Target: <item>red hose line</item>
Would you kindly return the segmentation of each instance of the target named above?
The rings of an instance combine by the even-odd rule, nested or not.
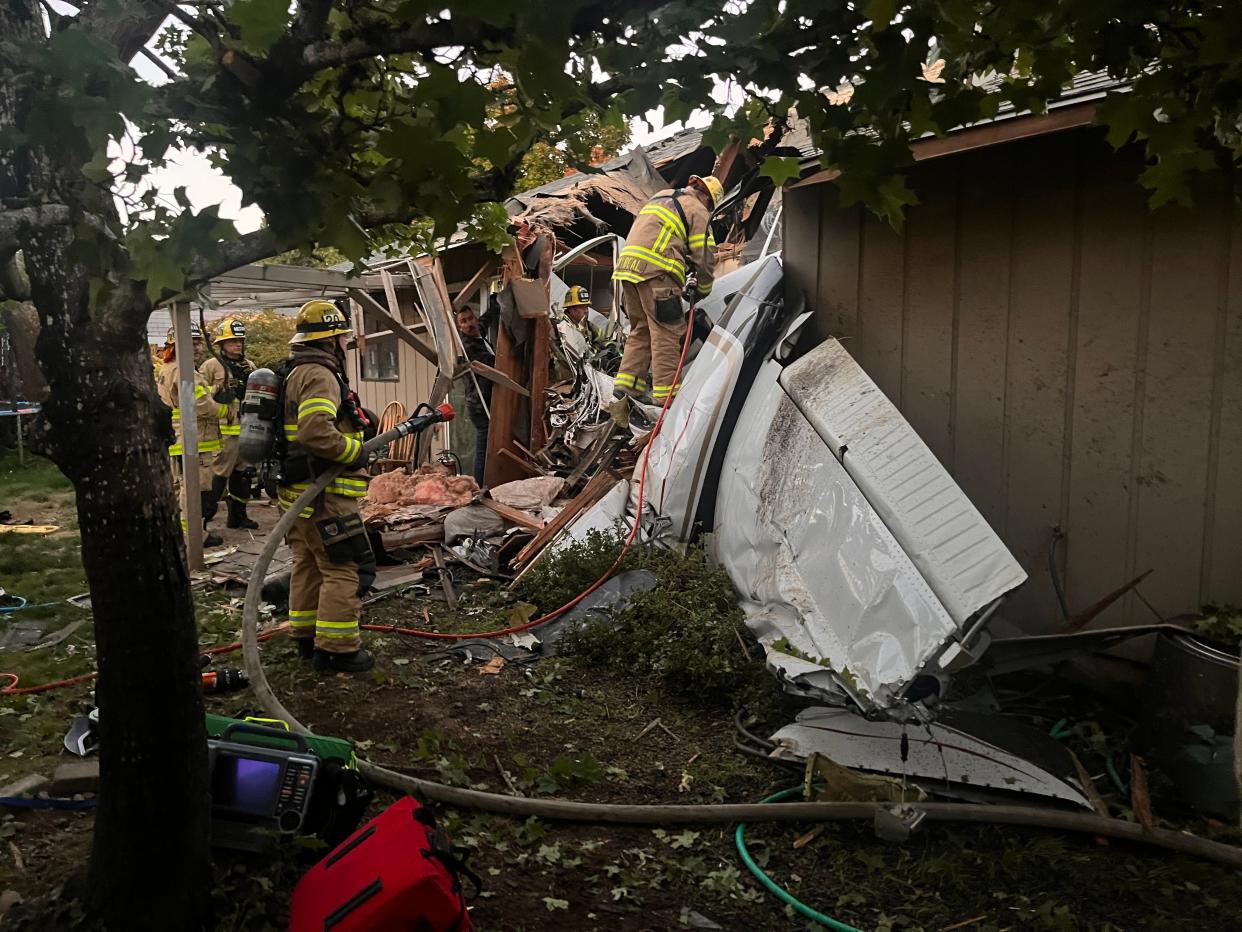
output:
[[[98,677],[98,673],[94,672],[67,679],[41,684],[36,686],[17,688],[20,680],[17,674],[0,672],[0,677],[7,677],[10,681],[7,686],[0,688],[0,696],[16,696],[40,693],[91,681]],[[236,651],[242,649],[242,642],[237,642],[205,649],[200,653],[212,656]],[[258,640],[265,641],[288,629],[286,624],[259,634]]]
[[[662,426],[675,394],[671,392],[664,402],[659,416],[647,440],[640,472],[634,523],[620,553],[608,570],[586,589],[570,601],[551,612],[523,624],[486,632],[462,633],[448,633],[393,626],[366,624],[360,626],[366,630],[436,640],[460,640],[497,637],[521,633],[556,619],[579,604],[605,584],[619,567],[627,553],[631,550],[641,522],[648,465],[652,445]],[[692,340],[692,328],[687,320],[686,331],[678,364],[671,385],[678,386],[688,350]]]

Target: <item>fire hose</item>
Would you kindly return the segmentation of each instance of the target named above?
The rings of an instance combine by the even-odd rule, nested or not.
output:
[[[743,822],[822,822],[873,818],[891,804],[875,802],[810,802],[771,804],[644,805],[583,803],[557,799],[531,799],[455,787],[406,775],[360,758],[358,770],[375,784],[402,794],[414,794],[443,804],[509,816],[595,824],[652,825],[724,824]],[[1142,843],[1242,869],[1242,848],[1219,843],[1188,833],[1156,828],[1098,815],[1021,806],[944,803],[920,803],[914,806],[932,821],[998,824],[1043,828]],[[263,581],[274,553],[299,514],[342,470],[336,466],[318,477],[280,517],[261,550],[249,580],[243,611],[243,651],[245,668],[261,708],[300,734],[312,734],[277,698],[265,674],[259,649],[258,610]],[[363,445],[368,453],[410,433],[413,429],[407,421]],[[613,570],[567,606],[514,630],[524,630],[558,616],[606,580]],[[640,480],[640,502],[629,541],[633,541],[641,514],[641,495],[647,461],[645,456]],[[667,401],[652,432],[653,439],[669,406]],[[687,336],[678,368],[678,377],[690,342]],[[469,638],[478,635],[464,634],[450,637]]]

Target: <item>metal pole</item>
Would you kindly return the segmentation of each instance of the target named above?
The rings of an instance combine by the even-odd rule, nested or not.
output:
[[[196,417],[195,376],[190,307],[187,301],[178,301],[173,304],[173,318],[176,347],[176,361],[178,374],[182,445],[182,479],[185,495],[186,548],[188,565],[191,573],[203,569],[203,531],[199,473],[198,428]]]
[[[16,438],[19,461],[19,467],[24,468],[25,464],[24,457],[24,449],[21,416],[20,410],[16,414]]]

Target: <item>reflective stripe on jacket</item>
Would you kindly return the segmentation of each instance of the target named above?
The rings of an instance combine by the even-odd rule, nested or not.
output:
[[[197,371],[194,375],[195,381],[195,413],[199,439],[198,448],[199,453],[218,452],[221,448],[220,421],[227,416],[227,405],[215,403],[209,386]],[[157,379],[157,388],[160,399],[172,410],[172,419],[176,440],[168,449],[171,456],[179,456],[183,454],[179,384],[176,360],[164,364]]]
[[[225,366],[219,358],[213,356],[207,359],[199,369],[199,374],[203,376],[212,393],[222,389],[228,380],[228,374]],[[237,398],[227,406],[227,416],[221,419],[219,431],[223,437],[240,436],[240,410],[241,398]],[[243,361],[252,372],[255,367],[248,360]]]
[[[341,387],[334,372],[335,356],[312,346],[296,346],[293,350],[294,356],[319,361],[315,357],[322,357],[322,364],[302,364],[294,367],[285,381],[283,421],[283,432],[288,445],[288,458],[307,455],[334,463],[345,464],[356,460],[362,450],[363,434],[342,404]],[[364,469],[344,472],[327,486],[324,493],[354,498],[365,497],[369,478]],[[284,508],[291,507],[297,497],[311,485],[310,481],[280,485],[277,502]],[[308,518],[311,512],[308,507],[300,514]]]
[[[689,225],[687,230],[674,205],[674,191],[666,190],[659,193],[641,209],[632,226],[612,277],[616,281],[640,283],[662,274],[670,275],[683,286],[687,277],[687,263],[694,269],[697,279],[697,289],[702,296],[710,293],[712,287],[716,245],[710,229],[710,214],[698,197],[688,192],[676,197]]]

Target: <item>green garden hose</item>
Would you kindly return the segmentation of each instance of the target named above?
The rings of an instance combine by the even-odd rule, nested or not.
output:
[[[804,904],[774,882],[755,862],[749,852],[744,839],[745,823],[739,823],[736,828],[734,839],[737,850],[745,866],[766,889],[802,916],[838,932],[861,932],[861,930],[825,915]],[[798,786],[781,791],[762,800],[764,804],[778,802],[802,793],[802,787]]]

